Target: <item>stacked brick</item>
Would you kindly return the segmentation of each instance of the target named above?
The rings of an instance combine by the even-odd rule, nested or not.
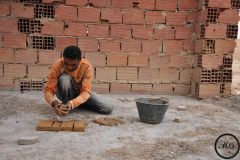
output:
[[[240,6],[240,1],[236,0],[210,0],[206,1],[200,1],[198,15],[198,24],[196,28],[197,37],[198,39],[195,43],[194,48],[195,54],[196,52],[194,66],[193,79],[191,88],[192,94],[199,98],[205,98],[217,96],[229,96],[231,93],[232,73],[232,69],[233,55],[235,46],[235,40],[237,37],[238,28],[237,24],[239,19],[238,10]]]
[[[232,73],[233,71],[232,84],[232,94],[237,95],[239,95],[240,93],[240,69],[239,71],[240,65],[240,43],[239,38],[237,41],[236,39],[237,47],[235,49],[233,56]]]

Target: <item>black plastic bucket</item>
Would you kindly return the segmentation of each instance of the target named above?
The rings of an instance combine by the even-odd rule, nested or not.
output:
[[[168,99],[162,98],[156,98],[158,99],[150,98],[137,98],[135,99],[138,111],[139,116],[141,121],[145,123],[154,124],[158,124],[162,121],[167,110],[169,105],[169,103]]]

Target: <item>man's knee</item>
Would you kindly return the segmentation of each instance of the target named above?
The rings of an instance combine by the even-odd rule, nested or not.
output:
[[[68,88],[71,84],[71,79],[72,79],[70,75],[68,74],[63,74],[58,78],[59,84],[62,88]]]

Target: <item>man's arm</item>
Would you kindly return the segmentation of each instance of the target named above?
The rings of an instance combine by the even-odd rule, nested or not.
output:
[[[74,108],[78,106],[87,101],[90,97],[92,85],[92,67],[90,66],[89,65],[85,72],[83,78],[81,92],[79,96],[74,99],[68,102],[74,107],[72,108]]]

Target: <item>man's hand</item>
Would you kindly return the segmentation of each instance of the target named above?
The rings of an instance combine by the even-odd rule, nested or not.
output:
[[[52,107],[54,108],[56,113],[60,116],[62,116],[61,109],[61,105],[63,105],[56,100],[55,99],[52,103]]]
[[[72,107],[71,103],[68,102],[67,104],[62,104],[61,107],[62,113],[65,115],[69,113],[73,108],[73,105]]]

